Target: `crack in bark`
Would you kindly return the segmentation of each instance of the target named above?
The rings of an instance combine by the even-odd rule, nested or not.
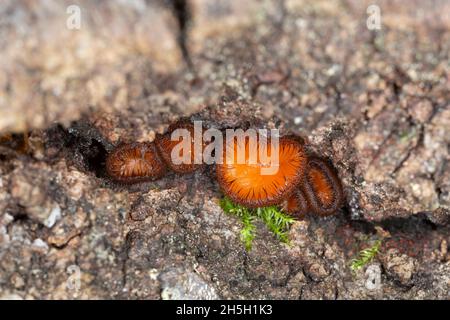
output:
[[[189,69],[193,70],[194,68],[190,54],[188,46],[189,33],[188,35],[190,20],[191,22],[192,17],[191,17],[189,1],[187,0],[169,0],[174,15],[177,20],[178,24],[178,30],[177,43],[182,54],[184,60]]]

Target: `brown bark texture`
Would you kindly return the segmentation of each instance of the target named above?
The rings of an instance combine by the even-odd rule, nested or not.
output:
[[[204,0],[62,1],[2,0],[0,10],[0,298],[19,299],[186,299],[450,299],[450,4],[447,0],[409,1]],[[104,172],[105,155],[122,142],[151,141],[171,123],[186,116],[223,128],[242,127],[275,128],[304,137],[310,149],[331,160],[343,182],[346,198],[345,205],[334,217],[310,217],[294,223],[289,230],[290,244],[281,243],[259,222],[252,250],[247,252],[240,239],[241,220],[225,214],[219,206],[220,192],[211,167],[186,175],[169,174],[158,181],[125,186],[113,183]],[[376,241],[381,241],[379,253],[359,271],[351,271],[351,260]],[[381,29],[368,29],[369,5],[375,5],[380,9]],[[71,4],[81,9],[81,28],[67,28]]]

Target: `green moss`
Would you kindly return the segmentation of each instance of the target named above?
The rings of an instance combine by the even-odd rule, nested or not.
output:
[[[381,240],[377,240],[373,246],[364,250],[360,251],[358,258],[353,259],[351,262],[350,267],[353,272],[355,272],[362,268],[373,260],[379,252],[381,244]]]
[[[295,220],[295,219],[283,213],[279,208],[275,206],[252,209],[233,203],[229,198],[225,197],[219,202],[221,207],[225,213],[239,217],[241,219],[243,226],[240,233],[240,237],[247,250],[251,250],[253,240],[255,237],[256,228],[254,223],[256,219],[260,219],[275,236],[282,242],[287,243],[288,241],[288,231],[290,226]]]
[[[411,128],[413,129],[403,131],[400,135],[400,140],[402,143],[406,143],[411,141],[415,136],[416,138],[417,133],[415,128]]]

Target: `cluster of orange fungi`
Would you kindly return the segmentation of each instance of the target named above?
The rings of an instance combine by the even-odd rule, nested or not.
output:
[[[242,141],[232,140],[231,150],[235,152],[224,152],[222,163],[214,164],[218,183],[223,193],[236,203],[251,208],[279,205],[288,213],[301,218],[308,213],[324,216],[333,214],[342,206],[344,197],[342,185],[332,165],[327,161],[316,156],[309,155],[304,146],[303,140],[293,135],[280,137],[278,147],[278,166],[275,174],[262,174],[261,169],[268,166],[267,158],[263,161],[259,158],[260,150],[255,150],[258,154],[257,161],[247,161],[251,154],[248,138]],[[176,129],[182,128],[188,130],[193,137],[194,127],[190,121],[180,121],[171,125],[165,134],[157,136],[153,142],[123,144],[114,149],[108,156],[106,162],[106,171],[111,178],[118,182],[127,184],[159,179],[169,170],[178,173],[191,173],[205,165],[193,162],[177,164],[173,163],[171,156],[173,148],[181,141],[171,139],[171,133]],[[237,161],[240,152],[245,155],[245,161]],[[266,151],[270,155],[270,144],[265,143]],[[192,139],[192,150],[194,150],[194,140]],[[192,151],[191,160],[195,156]],[[257,148],[261,147],[258,141]]]

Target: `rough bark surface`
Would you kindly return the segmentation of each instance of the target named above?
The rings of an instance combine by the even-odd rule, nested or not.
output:
[[[0,7],[0,298],[48,299],[105,298],[150,299],[188,298],[357,299],[450,299],[450,147],[450,5],[447,0],[421,1],[281,1],[197,0],[187,1],[47,1],[7,0]],[[104,160],[108,151],[121,142],[150,141],[171,122],[186,115],[222,127],[268,127],[305,136],[311,149],[332,160],[344,184],[347,205],[332,218],[309,218],[294,223],[289,232],[290,245],[280,243],[261,223],[252,250],[247,253],[239,238],[240,221],[224,213],[217,203],[221,196],[212,167],[183,177],[172,174],[158,181],[130,186],[115,185],[104,174]],[[375,240],[381,240],[380,252],[373,261],[357,272],[350,271],[350,260]],[[76,4],[82,8],[81,30],[66,29],[67,5]],[[367,30],[367,5],[376,4],[381,8],[382,30]],[[379,277],[380,286],[369,283]]]

